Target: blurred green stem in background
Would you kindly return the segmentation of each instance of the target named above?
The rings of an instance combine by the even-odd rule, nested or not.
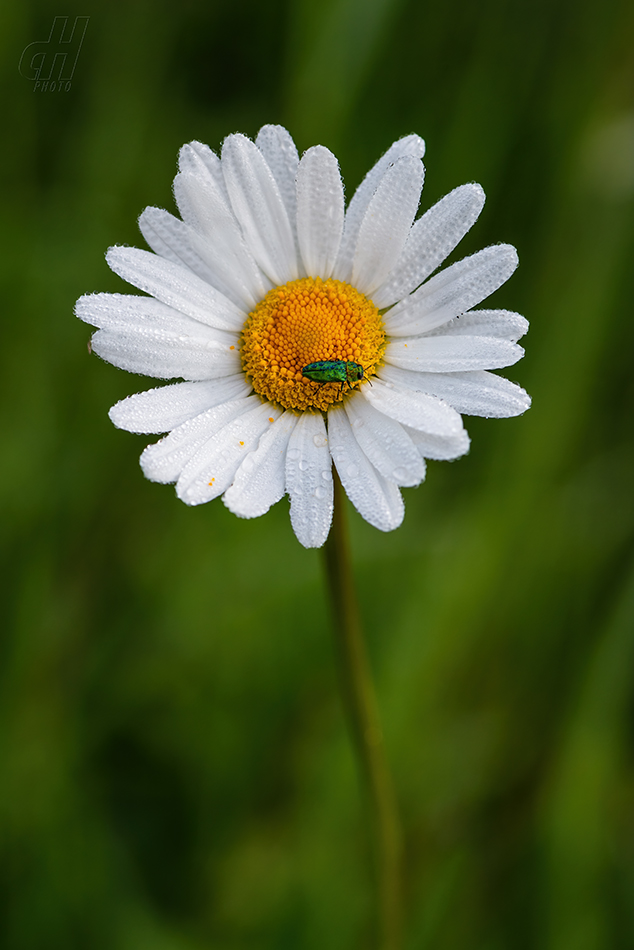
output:
[[[337,473],[333,468],[334,484],[334,510],[332,527],[324,548],[326,573],[331,599],[341,686],[350,730],[358,758],[362,781],[366,791],[375,860],[375,868],[378,897],[377,903],[381,928],[381,950],[396,950],[401,944],[401,886],[400,873],[401,837],[395,796],[387,760],[369,662],[362,633],[358,603],[353,579],[344,492]]]

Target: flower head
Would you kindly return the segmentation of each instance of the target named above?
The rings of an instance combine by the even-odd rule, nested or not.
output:
[[[476,220],[485,200],[479,184],[459,186],[415,221],[423,180],[423,142],[416,134],[397,140],[369,172],[345,210],[343,186],[335,156],[321,145],[309,149],[300,159],[289,133],[280,126],[264,126],[254,142],[239,133],[225,139],[220,157],[198,141],[182,147],[173,191],[183,220],[157,208],[146,208],[138,223],[153,253],[129,247],[111,247],[106,258],[113,271],[150,296],[97,293],[79,298],[76,313],[97,328],[91,347],[102,358],[126,370],[159,378],[185,380],[127,397],[109,411],[116,426],[137,433],[170,433],[143,451],[140,464],[149,480],[176,484],[177,495],[190,506],[221,496],[228,508],[240,517],[258,517],[288,492],[293,529],[303,545],[317,548],[326,540],[332,516],[332,462],[351,501],[368,522],[386,532],[400,525],[404,511],[400,487],[418,485],[425,476],[425,459],[453,459],[465,453],[470,443],[459,413],[500,417],[521,414],[531,402],[521,387],[487,371],[514,364],[524,354],[516,341],[528,330],[525,318],[506,310],[472,310],[509,278],[518,263],[514,248],[497,244],[434,273]]]

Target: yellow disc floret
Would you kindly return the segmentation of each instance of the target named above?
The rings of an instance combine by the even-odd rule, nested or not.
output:
[[[357,363],[364,368],[364,379],[375,372],[385,350],[385,335],[379,311],[370,300],[348,284],[334,279],[302,278],[272,289],[248,316],[242,333],[241,354],[243,369],[259,395],[285,408],[298,410],[317,409],[325,411],[332,404],[345,398],[347,389],[336,382],[320,384],[302,376],[303,367],[319,361],[341,361]],[[351,384],[357,388],[364,380]]]

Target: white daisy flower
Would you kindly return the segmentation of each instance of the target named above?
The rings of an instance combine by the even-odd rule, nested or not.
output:
[[[510,277],[518,262],[513,246],[494,245],[433,274],[479,216],[485,195],[477,183],[458,187],[415,221],[423,180],[424,142],[415,134],[397,140],[369,172],[346,208],[337,158],[324,146],[311,147],[300,159],[290,134],[280,126],[264,126],[254,142],[237,133],[225,139],[220,157],[198,141],[181,148],[174,192],[182,220],[159,208],[146,208],[138,222],[152,252],[126,247],[111,247],[106,260],[117,274],[150,296],[97,293],[79,298],[76,316],[99,328],[92,338],[92,350],[121,369],[162,379],[185,380],[130,396],[110,409],[114,425],[135,433],[170,433],[144,450],[140,463],[149,480],[175,484],[178,497],[191,506],[219,497],[238,517],[259,517],[288,492],[292,527],[304,547],[320,547],[328,535],[333,509],[332,462],[351,501],[366,521],[385,532],[399,526],[405,514],[400,487],[418,485],[425,477],[425,459],[453,459],[468,451],[469,441],[460,413],[504,418],[525,412],[531,402],[522,388],[487,371],[513,365],[524,353],[516,341],[527,331],[527,320],[507,310],[472,310]]]

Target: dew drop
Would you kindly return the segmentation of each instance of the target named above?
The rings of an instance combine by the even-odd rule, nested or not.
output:
[[[295,461],[299,458],[300,454],[299,449],[293,448],[288,450],[287,456],[290,461]]]
[[[253,471],[255,464],[253,457],[249,454],[244,460],[241,467],[245,472],[249,473]]]
[[[329,470],[323,470],[321,474],[323,480],[329,482],[331,481],[331,476],[332,478],[331,471]]]
[[[359,473],[359,469],[357,465],[352,464],[347,467],[346,471],[348,476],[352,478],[356,477]]]
[[[305,471],[309,468],[309,464],[307,460],[305,459],[301,459],[298,464],[300,471]]]
[[[357,429],[363,426],[364,424],[363,420],[361,418],[357,417],[353,420],[352,427]]]
[[[408,476],[406,471],[403,467],[399,467],[394,469],[392,474],[394,479],[398,482],[402,481]]]
[[[324,489],[318,486],[315,490],[314,494],[317,499],[322,499],[325,495],[325,493]]]
[[[319,448],[323,447],[327,445],[327,438],[320,434],[315,434],[313,438],[314,445]]]

